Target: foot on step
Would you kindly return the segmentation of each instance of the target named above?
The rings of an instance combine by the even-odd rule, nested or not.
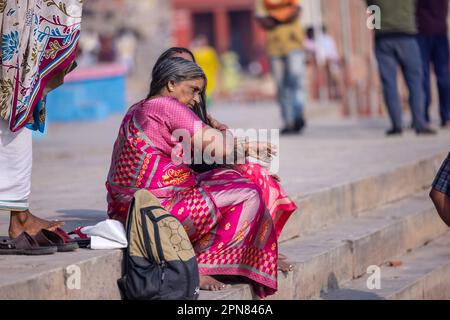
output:
[[[211,276],[200,276],[200,289],[204,290],[215,291],[221,291],[219,290],[229,289],[231,286],[229,284],[225,284],[215,279]]]
[[[50,221],[39,218],[35,216],[28,210],[24,211],[18,212],[11,212],[11,217],[9,229],[9,235],[12,240],[17,237],[24,232],[26,232],[32,236],[36,235],[41,229],[45,229],[53,231],[59,227],[61,227],[64,223],[60,221]]]

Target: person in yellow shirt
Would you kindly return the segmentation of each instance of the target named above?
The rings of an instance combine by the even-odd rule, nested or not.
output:
[[[209,102],[212,100],[214,92],[216,88],[217,81],[217,77],[220,67],[220,62],[217,54],[215,49],[208,44],[208,38],[204,35],[199,35],[194,39],[193,44],[193,53],[198,65],[202,68],[207,78],[207,82],[206,95]]]
[[[304,55],[303,48],[304,34],[299,20],[300,12],[300,4],[299,0],[257,0],[256,5],[256,18],[259,23],[267,32],[267,50],[270,57],[272,73],[277,85],[277,97],[281,108],[284,127],[281,132],[283,134],[300,133],[305,126],[304,111],[304,92],[303,79],[305,71],[304,64]]]

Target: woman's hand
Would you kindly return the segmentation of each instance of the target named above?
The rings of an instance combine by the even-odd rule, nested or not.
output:
[[[224,131],[230,128],[226,125],[213,118],[212,116],[208,115],[208,118],[211,124],[212,128],[213,128],[220,131]]]
[[[219,122],[218,121],[215,128],[220,131],[225,131],[229,129],[230,128],[226,125]]]
[[[274,145],[268,142],[249,142],[248,145],[248,156],[250,156],[258,160],[259,160],[266,162],[270,162],[274,156],[278,155],[277,154],[277,147]]]

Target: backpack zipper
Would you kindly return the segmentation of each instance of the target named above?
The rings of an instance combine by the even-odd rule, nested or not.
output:
[[[132,212],[134,208],[135,201],[134,196],[132,199],[129,207],[127,219],[128,219],[127,224],[127,238],[128,244],[126,250],[126,257],[124,267],[124,275],[128,275],[129,265],[130,254],[131,234],[130,236],[131,230],[131,226],[133,222],[133,216]]]
[[[150,247],[150,237],[148,231],[148,227],[146,217],[147,219],[147,217],[144,211],[141,208],[141,220],[143,232],[144,240],[144,245],[149,259],[156,260],[155,257],[154,257]]]
[[[160,236],[159,229],[157,224],[158,223],[153,220],[152,220],[154,228],[154,230],[155,242],[158,255],[160,259],[160,265],[162,273],[161,276],[161,283],[163,283],[164,282],[165,274],[166,263],[164,255],[160,241],[161,241]],[[160,220],[159,218],[158,221]]]
[[[165,269],[167,266],[164,255],[161,245],[160,240],[161,242],[159,230],[157,223],[158,222],[163,219],[169,217],[174,217],[170,214],[164,214],[157,218],[152,214],[151,210],[154,209],[165,209],[161,207],[159,207],[153,206],[155,207],[151,207],[143,208],[146,210],[141,210],[149,217],[153,224],[154,230],[155,243],[160,262],[161,274],[161,284],[163,284],[165,277]]]

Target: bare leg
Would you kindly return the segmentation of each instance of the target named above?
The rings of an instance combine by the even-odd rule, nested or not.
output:
[[[41,229],[54,230],[59,227],[63,226],[63,222],[59,221],[48,221],[37,217],[31,214],[32,213],[28,210],[24,211],[11,211],[11,215],[9,229],[9,235],[11,239],[15,238],[25,231],[31,235],[36,235]]]
[[[430,193],[430,197],[432,200],[436,208],[438,213],[443,221],[450,227],[450,197],[443,193],[433,189]]]
[[[217,280],[210,276],[200,276],[200,287],[202,290],[217,291],[227,289],[231,287],[232,286],[223,283]]]

